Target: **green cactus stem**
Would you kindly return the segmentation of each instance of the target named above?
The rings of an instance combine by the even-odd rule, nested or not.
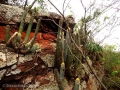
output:
[[[16,41],[21,42],[21,33],[18,32],[17,36]]]
[[[74,49],[73,51],[74,51],[74,55],[76,55],[76,57],[74,57],[75,64],[74,64],[74,73],[76,73],[79,64],[79,60],[81,60],[82,58],[81,55],[79,51],[76,47],[73,47]],[[75,42],[81,48],[81,45],[80,45],[80,36],[79,33],[73,34],[73,38]],[[78,60],[78,59],[80,59]],[[77,57],[77,58],[76,58]]]
[[[72,64],[74,57],[71,53],[72,47],[73,46],[69,45],[68,54],[67,52],[66,64],[65,62],[66,66],[66,74],[69,75],[67,76],[71,78],[73,76],[72,71],[73,65]]]
[[[27,44],[26,42],[24,49],[21,50],[21,53],[25,53],[34,51],[39,48],[37,43],[35,46],[34,43],[34,42],[38,33],[40,25],[41,20],[39,19],[37,24],[34,36]],[[34,46],[34,47],[33,48],[33,46]]]
[[[76,78],[75,83],[74,90],[79,90],[80,79],[78,78]]]
[[[29,25],[27,29],[26,35],[24,41],[24,43],[28,42],[29,37],[33,23],[34,18],[35,14],[35,10],[36,9],[32,10],[32,14]]]
[[[57,69],[54,70],[55,78],[58,84],[59,90],[65,90],[62,83],[60,79],[59,73]]]
[[[25,49],[24,50],[30,49],[30,47],[32,40],[29,41],[29,42],[25,44]]]
[[[35,40],[38,33],[41,21],[40,19],[39,19],[37,24],[34,36],[31,41],[30,49],[31,48],[32,48],[33,45]]]
[[[6,31],[5,42],[7,42],[9,40],[10,36],[10,26],[8,24],[6,27]]]
[[[21,23],[20,24],[19,31],[18,32],[19,34],[18,35],[22,33],[24,26],[25,20],[28,10],[28,9],[27,7],[24,11]],[[20,43],[21,39],[21,37],[19,36],[17,36],[17,40],[19,41],[16,41]]]
[[[73,60],[72,49],[72,45],[71,41],[69,37],[69,33],[68,30],[66,34],[66,38],[65,51],[65,56],[66,54],[65,58],[65,62],[66,72],[65,70],[66,75],[70,78],[72,75],[71,68],[73,67],[71,67]]]
[[[77,49],[75,50],[75,55],[76,55],[76,57],[74,57],[74,76],[75,75],[79,65],[79,60],[78,59],[79,59],[79,51]],[[77,58],[76,58],[77,57]]]
[[[79,62],[77,58],[75,58],[75,64],[74,68],[74,72],[75,74],[78,68]],[[79,54],[77,54],[76,57],[79,57]],[[78,53],[79,53],[79,52],[78,51]]]
[[[60,39],[61,39],[62,35],[62,32],[63,20],[60,20],[59,22],[58,33],[59,31],[57,38]]]
[[[39,52],[41,51],[40,47],[38,43],[35,43],[31,49],[30,48],[30,52],[36,52],[34,51]]]
[[[66,35],[64,47],[64,62],[66,63],[67,56],[68,50],[68,41],[69,39],[68,32],[67,30]]]
[[[65,63],[63,62],[61,63],[60,72],[60,79],[64,79],[65,67]]]
[[[30,47],[31,43],[30,42],[26,44],[24,50],[23,48],[20,52],[24,54],[30,52],[36,52],[34,51],[39,52],[41,51],[40,47],[38,43],[35,43],[31,49]]]
[[[57,43],[55,57],[55,61],[54,65],[57,69],[58,67],[58,70],[60,70],[60,66],[62,61],[63,61],[61,57],[63,57],[62,54],[62,44],[61,37],[62,39],[61,34],[62,30],[63,20],[60,20],[59,23],[58,31],[57,38]],[[59,59],[59,57],[60,57],[60,58]]]
[[[28,8],[25,8],[23,15],[22,20],[20,24],[19,31],[17,31],[21,34],[22,33],[25,21],[28,10]]]

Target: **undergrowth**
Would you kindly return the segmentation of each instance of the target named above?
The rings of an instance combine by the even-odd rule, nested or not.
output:
[[[105,75],[103,79],[103,82],[107,88],[107,89],[112,90],[120,90],[120,52],[117,52],[116,50],[116,46],[114,46],[106,45],[103,49],[103,57],[105,58],[102,59],[104,63]]]

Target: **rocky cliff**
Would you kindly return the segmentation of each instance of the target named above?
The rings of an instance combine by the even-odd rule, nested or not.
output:
[[[11,35],[18,30],[24,10],[18,7],[10,6],[1,4],[0,7],[0,88],[3,90],[28,90],[32,89],[37,90],[59,90],[58,82],[55,77],[54,72],[54,65],[55,59],[56,45],[58,29],[59,22],[62,18],[61,16],[55,13],[47,12],[43,10],[39,10],[35,17],[32,29],[32,31],[30,34],[30,39],[33,37],[37,20],[41,19],[40,31],[39,32],[36,38],[35,42],[39,43],[41,50],[40,52],[37,52],[25,54],[21,54],[17,52],[12,48],[5,45],[5,41],[6,25],[10,25],[10,33]],[[80,79],[79,90],[101,90],[101,85],[97,80],[90,70],[86,63],[82,63],[82,67],[80,64],[79,71],[79,75]],[[94,71],[101,81],[104,74],[104,70],[100,63],[98,61],[93,67],[93,61],[89,59],[88,61],[90,66],[91,66]],[[63,86],[65,90],[72,90],[74,85],[74,80],[66,78],[65,77],[64,82]],[[26,33],[26,28],[28,25],[30,18],[31,14],[27,14],[27,16],[25,22],[25,27],[23,32],[22,33],[22,38],[24,38]],[[73,28],[75,24],[73,19],[68,21],[71,29],[73,29]],[[64,22],[62,27],[66,29],[66,25]]]

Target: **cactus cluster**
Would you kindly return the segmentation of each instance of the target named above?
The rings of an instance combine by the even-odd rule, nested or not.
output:
[[[24,27],[26,16],[30,8],[28,7],[29,8],[25,8],[23,15],[22,20],[20,24],[19,31],[14,33],[11,37],[10,34],[10,27],[8,24],[6,27],[6,35],[5,39],[7,47],[8,46],[12,46],[15,50],[16,51],[20,53],[24,53],[23,54],[30,52],[33,52],[37,50],[40,50],[40,47],[38,43],[35,43],[34,45],[35,40],[39,30],[41,20],[38,20],[35,32],[33,38],[29,41],[28,42],[30,34],[32,27],[34,18],[36,11],[36,9],[33,9],[32,11],[32,15],[30,19],[26,34],[25,38],[24,39],[23,41],[21,38],[21,37]]]
[[[89,57],[91,58],[89,59],[94,59],[95,56],[96,58],[98,57],[99,59],[101,48],[97,45],[92,43],[93,44],[90,44],[91,40],[90,41],[89,35],[91,31],[87,31],[86,26],[87,22],[85,18],[82,18],[80,22],[81,23],[76,24],[73,30],[69,27],[69,25],[68,24],[67,30],[65,30],[61,27],[63,27],[63,21],[61,20],[59,21],[59,25],[57,37],[57,44],[55,58],[55,68],[57,68],[60,74],[60,79],[64,79],[64,76],[67,76],[67,78],[72,78],[76,79],[75,82],[74,90],[79,90],[79,87],[80,79],[76,77],[80,76],[78,74],[79,68],[82,62],[85,63],[85,62],[88,56]],[[89,47],[91,49],[90,45],[91,46],[93,46],[92,49],[94,52],[95,50],[95,55],[91,52],[93,51],[88,52]],[[92,58],[90,55],[92,54]],[[94,46],[96,45],[96,47]],[[93,56],[94,55],[94,57]]]
[[[55,58],[55,68],[57,68],[60,74],[59,77],[61,81],[63,80],[66,75],[67,77],[76,79],[77,78],[76,82],[75,83],[75,89],[73,90],[79,90],[79,83],[76,83],[79,81],[80,82],[77,77],[77,74],[76,74],[78,67],[80,63],[79,59],[80,61],[82,58],[82,56],[78,50],[74,45],[70,38],[72,37],[77,45],[80,46],[80,41],[77,39],[80,38],[78,34],[71,34],[69,33],[71,29],[69,27],[66,31],[66,35],[64,35],[64,31],[62,27],[63,26],[63,22],[61,19],[59,22],[59,25],[57,37],[57,44]]]
[[[79,35],[77,34],[71,34],[71,36],[69,32],[71,32],[70,30],[72,29],[68,28],[66,32],[66,36],[64,35],[64,31],[62,29],[63,21],[61,20],[60,19],[59,24],[57,39],[57,45],[56,49],[55,62],[55,67],[59,69],[57,70],[60,70],[60,75],[61,73],[61,68],[63,63],[65,63],[65,72],[67,76],[71,78],[75,78],[77,77],[76,72],[80,62],[78,61],[82,59],[82,56],[78,50],[74,45],[70,38],[73,37],[74,40],[77,45],[80,46],[80,42],[78,38],[79,38]]]

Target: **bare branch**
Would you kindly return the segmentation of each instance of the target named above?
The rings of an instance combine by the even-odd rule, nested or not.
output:
[[[103,87],[105,90],[107,90],[107,88],[105,86],[100,80],[95,73],[92,68],[89,64],[84,54],[83,53],[83,52],[75,42],[71,36],[70,37],[71,39],[74,44],[79,51],[82,55],[88,66],[90,70],[98,81]]]
[[[64,0],[62,9],[63,11],[63,16],[65,11],[64,8],[66,0]]]
[[[28,0],[26,0],[24,6],[24,10],[27,5]]]
[[[48,0],[55,9],[60,13],[64,20],[65,20],[65,17],[64,16],[54,4],[49,0]]]
[[[34,0],[30,6],[30,10],[31,9],[37,0]]]
[[[64,13],[65,12],[71,0],[69,0],[69,1],[64,9]]]

